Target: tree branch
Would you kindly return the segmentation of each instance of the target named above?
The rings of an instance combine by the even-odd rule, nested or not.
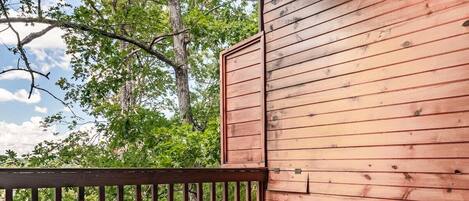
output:
[[[32,73],[40,75],[46,78],[47,79],[49,79],[50,72],[46,74],[43,73],[35,70],[30,70],[22,68],[11,68],[13,69],[8,69],[1,71],[0,70],[0,75],[6,73],[13,71],[19,71],[32,72]]]
[[[3,28],[5,29],[0,30],[0,33],[5,31],[9,29],[8,25],[7,27]]]
[[[37,3],[38,4],[37,7],[38,17],[41,18],[43,17],[42,12],[43,14],[41,4],[41,0],[38,0]]]
[[[67,28],[88,32],[100,34],[100,35],[119,40],[132,44],[142,49],[148,53],[154,56],[163,62],[177,69],[179,66],[160,52],[151,48],[153,47],[135,39],[114,33],[109,32],[104,30],[81,24],[71,22],[67,22],[50,19],[33,17],[14,17],[12,18],[6,18],[0,19],[0,24],[5,23],[42,23],[51,25],[56,27]]]
[[[70,106],[64,101],[56,96],[52,93],[46,89],[42,88],[38,86],[34,86],[35,89],[42,91],[47,93],[52,97],[63,104],[64,106],[68,108],[75,118],[76,117],[82,119],[82,118],[77,115],[76,114]]]
[[[44,29],[38,32],[35,32],[30,34],[21,40],[21,42],[20,42],[22,45],[23,46],[27,44],[33,40],[42,36],[54,28],[56,28],[53,26],[49,26]]]
[[[8,13],[3,0],[0,0],[0,7],[2,10],[5,17],[4,20],[6,20],[9,28],[15,33],[17,40],[17,49],[12,52],[17,53],[16,50],[19,51],[20,55],[20,56],[24,62],[27,69],[27,71],[29,71],[31,78],[31,82],[30,89],[28,97],[28,100],[31,96],[35,85],[35,79],[33,71],[31,67],[27,56],[24,50],[19,33],[15,30],[10,21],[10,19],[8,15]]]
[[[178,32],[166,34],[163,34],[155,37],[150,44],[151,49],[156,43],[157,43],[163,39],[167,37],[169,37],[180,34],[184,33],[188,31],[188,29],[184,29],[184,30]]]

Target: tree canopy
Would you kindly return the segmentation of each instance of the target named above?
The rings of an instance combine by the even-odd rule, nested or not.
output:
[[[16,71],[27,71],[31,77],[30,93],[37,90],[54,97],[60,104],[64,104],[73,111],[82,110],[86,117],[76,115],[68,116],[62,113],[49,116],[43,122],[45,129],[54,124],[64,124],[68,126],[70,134],[65,140],[39,143],[32,152],[21,157],[12,151],[0,155],[0,165],[11,167],[211,167],[219,164],[219,146],[218,55],[221,50],[257,32],[257,3],[244,0],[235,1],[225,0],[84,0],[74,7],[62,1],[45,9],[40,0],[0,0],[0,24],[8,24],[7,28],[16,33],[18,44],[9,47],[10,52],[18,57],[18,67],[11,69],[0,69],[0,74]],[[47,78],[55,72],[42,72],[32,66],[27,54],[27,44],[54,28],[65,30],[66,51],[72,58],[71,62],[72,76],[59,78],[55,84],[66,93],[62,98],[34,82],[39,77]],[[22,38],[14,28],[14,23],[25,23],[32,26],[39,23],[49,25],[45,29]],[[96,131],[91,133],[75,129],[84,123],[92,124]]]

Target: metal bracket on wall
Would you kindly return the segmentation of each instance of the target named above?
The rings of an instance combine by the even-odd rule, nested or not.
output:
[[[297,168],[293,171],[295,171],[295,174],[301,174],[302,173],[302,169],[298,168]]]
[[[273,168],[273,172],[277,174],[281,173],[280,172],[280,168]]]

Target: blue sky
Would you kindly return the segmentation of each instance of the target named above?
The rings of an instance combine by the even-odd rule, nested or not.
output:
[[[11,149],[22,154],[31,151],[36,144],[44,140],[56,140],[64,138],[67,132],[55,136],[52,132],[59,131],[65,130],[54,126],[46,132],[39,126],[42,119],[46,116],[60,112],[69,113],[62,104],[44,92],[35,92],[29,100],[27,96],[29,89],[30,79],[27,73],[14,71],[10,73],[0,75],[0,154],[3,154],[5,150]],[[65,54],[65,44],[61,37],[63,31],[59,29],[53,29],[46,34],[27,45],[27,50],[30,61],[34,69],[46,73],[51,71],[50,80],[43,78],[37,77],[37,82],[40,86],[49,90],[57,96],[62,97],[64,93],[54,84],[57,79],[63,76],[69,78],[72,72],[70,68],[70,56]],[[16,42],[16,38],[12,31],[8,30],[0,34],[0,71],[9,68],[16,67],[18,56],[8,51],[7,46],[13,46]],[[30,33],[43,29],[46,25],[37,24],[33,27],[22,24],[14,24],[15,29],[24,37]],[[42,1],[45,7],[54,4],[57,0]],[[4,29],[6,25],[0,23],[0,30]]]

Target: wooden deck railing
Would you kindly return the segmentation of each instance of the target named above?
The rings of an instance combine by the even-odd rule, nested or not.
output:
[[[182,194],[183,200],[188,201],[192,196],[192,200],[202,201],[204,199],[204,183],[209,183],[209,194],[205,194],[212,201],[217,200],[217,183],[222,186],[221,199],[227,201],[231,198],[237,201],[241,200],[241,183],[245,183],[245,201],[252,201],[253,184],[257,184],[256,188],[257,200],[264,201],[264,186],[267,176],[267,172],[265,168],[245,168],[243,169],[0,169],[0,189],[4,189],[4,196],[6,201],[12,201],[14,193],[17,189],[26,189],[30,191],[31,201],[38,201],[40,196],[38,189],[50,188],[55,189],[55,201],[62,201],[62,190],[66,187],[75,187],[76,191],[76,200],[81,201],[85,201],[85,189],[89,188],[93,188],[97,189],[98,199],[104,201],[107,195],[105,189],[112,186],[117,187],[116,199],[110,200],[124,201],[124,196],[133,196],[136,201],[148,200],[157,201],[159,196],[158,189],[163,188],[168,201],[175,201],[175,185],[182,186]],[[124,186],[134,186],[132,195],[125,195]],[[151,192],[142,196],[142,185],[151,188]],[[234,192],[230,192],[229,184],[234,186]],[[190,186],[196,186],[194,191],[190,192]]]

